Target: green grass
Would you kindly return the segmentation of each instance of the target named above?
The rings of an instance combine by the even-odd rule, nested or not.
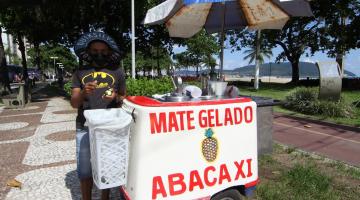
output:
[[[292,90],[296,87],[291,85],[285,84],[263,84],[258,91],[254,90],[252,87],[246,86],[238,86],[240,90],[241,95],[269,97],[280,100],[284,100],[291,90]],[[299,117],[304,117],[316,120],[320,120],[340,124],[353,126],[360,127],[360,108],[354,108],[354,115],[351,119],[350,117],[346,118],[334,118],[326,117],[319,115],[315,116],[313,115],[305,115],[297,112],[291,111],[277,105],[274,109],[276,113],[277,112],[291,115]],[[351,103],[355,102],[360,100],[360,91],[359,90],[355,91],[343,91],[342,94],[346,102]]]
[[[258,90],[253,89],[253,87],[245,86],[238,86],[240,90],[241,95],[256,96],[268,97],[280,100],[284,100],[285,99],[285,95],[283,94],[286,94],[296,87],[293,87],[295,86],[284,84],[268,84],[264,85],[261,85],[260,89]]]
[[[327,165],[334,168],[344,175],[349,176],[356,178],[360,180],[360,169],[358,168],[352,167],[340,162],[332,162]]]
[[[277,182],[267,182],[259,185],[257,193],[260,199],[297,199],[301,200],[326,199],[341,199],[339,195],[332,190],[331,183],[331,178],[322,173],[313,166],[301,165],[297,165],[288,171],[282,172]]]
[[[255,199],[274,200],[286,200],[291,199],[298,200],[327,199],[331,200],[346,199],[352,200],[357,198],[360,194],[358,187],[360,169],[348,166],[340,162],[334,161],[330,162],[322,157],[302,152],[290,147],[286,147],[275,144],[273,154],[260,156],[259,161],[259,169],[260,183],[257,187]]]

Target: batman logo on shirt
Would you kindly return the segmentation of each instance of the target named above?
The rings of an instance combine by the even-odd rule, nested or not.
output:
[[[97,81],[97,88],[106,88],[114,86],[115,82],[115,80],[113,76],[105,72],[94,72],[92,73],[87,75],[82,78],[82,84],[84,85],[89,82]]]

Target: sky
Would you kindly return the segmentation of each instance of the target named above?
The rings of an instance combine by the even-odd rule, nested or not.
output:
[[[231,52],[231,49],[227,48],[229,49],[225,49],[224,58],[224,69],[233,69],[246,66],[248,65],[248,61],[243,59],[246,55],[241,51]],[[356,50],[352,50],[346,55],[345,62],[345,69],[355,74],[360,77],[360,49]],[[312,62],[335,61],[335,59],[333,58],[329,58],[326,53],[316,53],[315,55],[311,57],[306,57],[304,54],[301,58],[301,61],[308,62]],[[273,49],[273,57],[270,59],[265,59],[265,63],[271,62],[275,62],[275,60],[278,54],[282,52],[282,48],[278,47]],[[177,53],[184,51],[185,51],[185,48],[183,47],[174,46],[174,52]],[[4,43],[7,43],[5,35],[3,35],[3,39]],[[218,62],[219,64],[219,58],[218,60],[217,58]]]
[[[244,60],[245,54],[241,51],[236,51],[232,53],[230,49],[226,49],[224,55],[224,69],[233,69],[241,67],[247,66],[249,61],[248,60]],[[360,76],[360,49],[356,50],[352,50],[346,55],[345,60],[345,69],[357,75],[358,76]],[[315,55],[311,57],[307,57],[303,55],[300,60],[306,62],[314,62],[335,61],[335,59],[333,58],[329,58],[326,53],[316,53]],[[278,54],[282,53],[282,49],[281,47],[277,47],[273,49],[273,57],[269,59],[265,59],[265,63],[271,62],[275,62],[275,60]],[[174,48],[174,52],[177,53],[181,52],[185,50],[185,48],[175,46]]]

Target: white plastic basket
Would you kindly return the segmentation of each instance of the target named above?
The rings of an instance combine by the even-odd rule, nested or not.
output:
[[[90,133],[90,139],[91,161],[93,177],[94,182],[99,189],[105,189],[125,185],[127,180],[128,160],[129,155],[128,151],[129,147],[129,142],[130,126],[132,121],[132,117],[122,109],[108,109],[106,110],[88,110],[84,112],[84,114],[87,120],[86,124],[88,125]]]

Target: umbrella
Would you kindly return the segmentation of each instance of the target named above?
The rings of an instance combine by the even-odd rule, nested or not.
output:
[[[270,29],[282,29],[290,17],[299,16],[312,16],[312,12],[309,3],[305,0],[168,0],[149,10],[146,15],[144,23],[148,25],[163,24],[165,23],[169,31],[171,37],[189,38],[193,36],[201,30],[205,28],[208,33],[214,33],[218,32],[222,33],[221,42],[221,54],[220,58],[221,64],[221,74],[223,67],[223,53],[224,31],[231,30],[242,29],[246,27],[253,30]]]

